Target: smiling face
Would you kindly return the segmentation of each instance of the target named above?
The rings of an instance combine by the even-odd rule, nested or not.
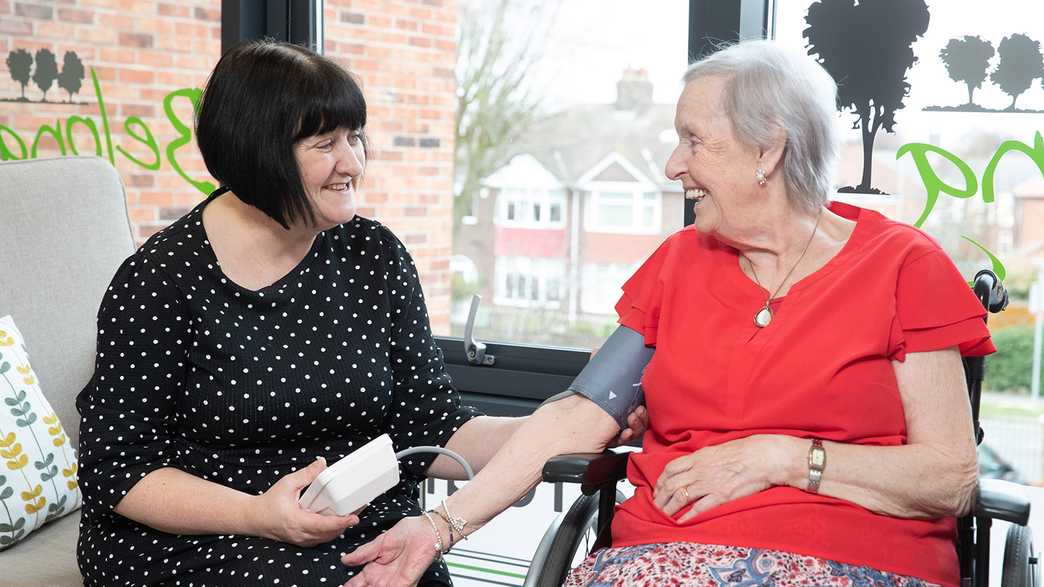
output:
[[[705,233],[728,234],[747,225],[763,198],[754,174],[759,164],[759,150],[740,141],[736,136],[722,104],[722,91],[727,80],[722,76],[709,76],[694,80],[686,85],[679,99],[676,111],[675,125],[679,138],[679,144],[672,153],[666,166],[665,174],[670,179],[682,182],[686,198],[695,201],[696,228]]]
[[[315,230],[326,230],[349,221],[356,215],[355,190],[356,182],[365,169],[366,157],[361,130],[338,129],[302,139],[295,144],[294,151],[303,187],[315,214]]]

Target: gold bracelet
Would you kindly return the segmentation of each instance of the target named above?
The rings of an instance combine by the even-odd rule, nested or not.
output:
[[[444,499],[441,503],[441,505],[445,513],[435,510],[433,511],[442,518],[452,530],[455,530],[460,535],[462,539],[466,540],[469,538],[464,534],[464,529],[468,522],[461,517],[454,517],[448,509],[447,503]]]
[[[425,511],[421,513],[428,521],[432,528],[435,535],[435,540],[434,549],[439,557],[445,554],[444,543],[440,533],[434,520],[431,516],[429,512]]]

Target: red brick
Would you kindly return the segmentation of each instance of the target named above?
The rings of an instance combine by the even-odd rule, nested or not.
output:
[[[409,39],[410,46],[411,45],[418,47],[428,48],[432,46],[432,39],[428,37],[418,36],[411,36]]]
[[[340,21],[346,23],[361,25],[366,24],[366,16],[363,14],[352,12],[342,12],[340,15]]]
[[[21,35],[32,35],[32,26],[29,21],[8,19],[0,20],[0,34]]]
[[[124,68],[118,69],[118,79],[121,83],[152,84],[155,82],[155,72],[148,70],[144,70]]]
[[[71,24],[53,21],[44,21],[35,23],[35,36],[38,38],[51,38],[63,40],[67,40],[74,37],[75,31],[75,26]]]
[[[53,7],[37,4],[33,4],[22,2],[15,2],[14,6],[16,15],[19,16],[41,20],[49,20],[53,18]]]
[[[76,39],[77,41],[110,46],[115,44],[117,40],[117,35],[116,31],[107,27],[94,25],[96,26],[81,26],[76,28]]]
[[[102,27],[112,29],[116,32],[132,32],[135,27],[135,20],[132,15],[123,13],[103,12],[99,11],[97,14],[97,21]]]
[[[154,37],[150,34],[141,33],[121,32],[119,35],[119,44],[123,46],[145,48],[151,48],[154,43]]]
[[[220,22],[220,11],[215,9],[208,9],[203,7],[197,6],[194,10],[195,19],[213,22]]]
[[[69,8],[59,8],[57,21],[89,24],[93,24],[95,20],[95,12],[91,11]]]
[[[396,18],[395,21],[395,27],[404,30],[413,31],[417,31],[419,27],[418,23],[416,20],[405,18]]]
[[[187,17],[189,14],[189,8],[181,5],[169,3],[159,3],[157,6],[157,11],[159,15],[164,16]]]
[[[138,62],[141,65],[152,67],[171,67],[173,59],[170,53],[165,51],[146,51],[139,51]]]
[[[153,174],[137,173],[135,174],[123,174],[122,177],[127,186],[132,187],[150,187],[154,185],[155,179]]]
[[[119,107],[119,111],[122,117],[136,116],[146,118],[150,118],[156,116],[158,105],[144,104],[121,104]]]

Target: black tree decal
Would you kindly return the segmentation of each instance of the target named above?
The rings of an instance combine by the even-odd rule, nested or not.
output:
[[[965,36],[961,39],[950,39],[945,48],[940,51],[940,57],[945,64],[950,78],[957,82],[963,82],[967,85],[968,97],[968,106],[973,105],[973,90],[980,88],[985,78],[990,59],[994,56],[995,52],[991,43],[983,40],[977,36]]]
[[[7,66],[12,79],[21,85],[22,95],[21,99],[25,102],[25,86],[29,84],[33,60],[32,55],[24,49],[18,49],[10,52],[6,60]]]
[[[68,51],[64,54],[62,70],[58,77],[58,85],[69,93],[69,102],[72,102],[72,95],[78,92],[82,86],[82,82],[85,76],[85,71],[82,63],[76,53]]]
[[[1041,53],[1040,43],[1024,35],[1016,33],[1004,38],[1000,43],[998,49],[1000,60],[990,79],[1006,93],[1012,97],[1012,104],[1006,109],[1010,111],[1015,110],[1016,101],[1020,94],[1029,88],[1035,78],[1044,76],[1044,58]]]
[[[808,53],[815,56],[838,83],[839,109],[851,111],[857,116],[853,128],[861,128],[863,144],[863,172],[859,186],[840,188],[846,192],[882,193],[871,187],[871,161],[876,133],[882,128],[889,133],[893,132],[895,112],[904,107],[903,101],[910,89],[905,75],[917,60],[910,46],[928,30],[929,13],[924,0],[882,0],[857,2],[853,0],[819,0],[810,6],[806,19],[809,26],[802,33],[809,43]]]
[[[38,50],[35,55],[36,68],[32,79],[43,93],[43,97],[42,101],[46,101],[46,93],[50,88],[57,77],[58,73],[55,55],[48,49],[44,48]]]

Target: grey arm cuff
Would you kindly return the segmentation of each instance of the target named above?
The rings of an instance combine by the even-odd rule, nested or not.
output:
[[[654,349],[645,346],[644,339],[641,334],[629,328],[621,326],[613,333],[571,384],[566,391],[551,397],[543,403],[560,400],[575,393],[591,400],[610,415],[622,429],[627,428],[627,417],[638,406],[644,403],[644,395],[640,383],[645,367],[654,355]]]

